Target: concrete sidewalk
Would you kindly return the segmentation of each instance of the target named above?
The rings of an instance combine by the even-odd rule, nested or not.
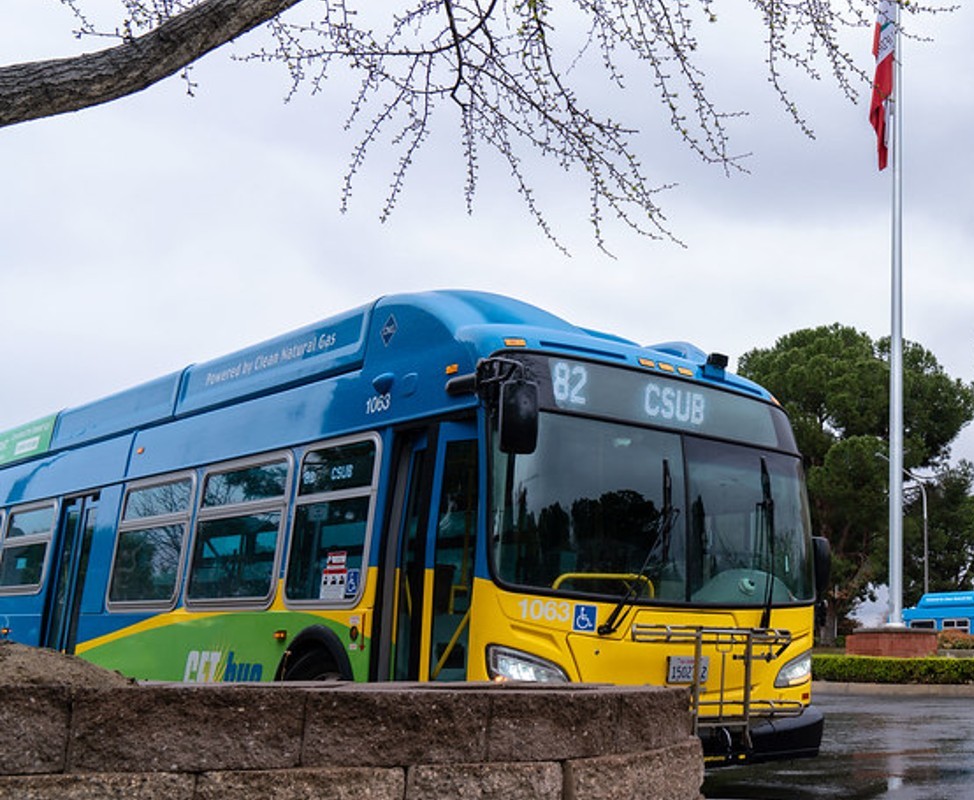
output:
[[[974,684],[890,684],[868,683],[852,683],[821,681],[813,681],[812,685],[813,703],[815,694],[826,695],[882,695],[944,697],[974,697]]]

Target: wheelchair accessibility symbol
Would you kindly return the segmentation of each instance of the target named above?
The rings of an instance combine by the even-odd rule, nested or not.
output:
[[[574,605],[573,626],[573,631],[586,632],[596,631],[597,615],[597,608],[595,605],[581,604]]]

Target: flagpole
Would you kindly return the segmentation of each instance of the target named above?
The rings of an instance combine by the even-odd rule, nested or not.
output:
[[[888,626],[903,627],[903,423],[902,250],[902,107],[900,16],[899,2],[894,2],[895,39],[893,69],[892,115],[893,119],[891,280],[890,403],[889,424],[889,576],[890,612]]]

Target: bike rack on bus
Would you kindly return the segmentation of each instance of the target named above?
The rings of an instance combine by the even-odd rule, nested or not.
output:
[[[632,623],[631,636],[633,642],[693,646],[693,676],[691,684],[691,709],[695,734],[699,734],[701,728],[714,729],[739,730],[746,748],[751,749],[750,725],[752,718],[769,718],[779,716],[798,716],[805,710],[801,702],[752,698],[752,664],[756,661],[772,662],[780,657],[792,640],[791,631],[780,629],[756,628],[712,628],[701,626],[678,626]],[[701,675],[703,646],[712,646],[721,657],[720,683],[717,699],[702,699]],[[742,692],[739,700],[726,698],[726,685],[728,655],[733,662],[740,662],[743,666]]]

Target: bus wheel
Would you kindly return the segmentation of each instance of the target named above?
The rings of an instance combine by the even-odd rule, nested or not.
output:
[[[282,680],[287,681],[335,681],[342,680],[343,676],[328,653],[320,650],[311,650],[301,655],[291,664],[285,668]]]

